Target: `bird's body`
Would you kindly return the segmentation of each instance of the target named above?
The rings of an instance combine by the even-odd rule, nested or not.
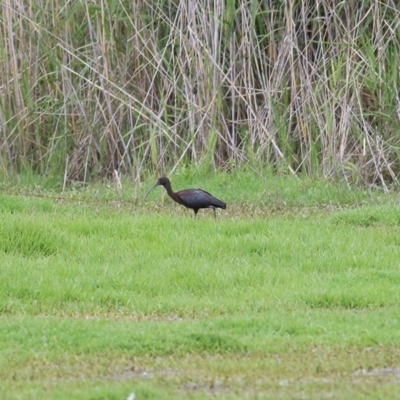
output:
[[[160,177],[154,185],[150,188],[145,197],[156,187],[160,185],[164,186],[168,194],[173,200],[182,205],[193,210],[196,216],[199,209],[206,208],[212,208],[215,216],[215,209],[218,208],[226,209],[226,203],[214,197],[209,193],[201,189],[187,189],[176,192],[173,191],[169,179],[165,177]]]

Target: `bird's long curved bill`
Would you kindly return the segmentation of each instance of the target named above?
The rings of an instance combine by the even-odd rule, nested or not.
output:
[[[147,197],[152,190],[158,186],[159,186],[159,183],[157,182],[149,189],[144,198],[145,201]]]

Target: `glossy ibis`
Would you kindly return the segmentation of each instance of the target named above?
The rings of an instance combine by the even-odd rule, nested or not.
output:
[[[149,190],[146,195],[144,199],[146,199],[149,193],[156,187],[161,185],[165,188],[169,196],[176,202],[188,208],[193,209],[195,216],[196,216],[199,209],[206,208],[212,208],[214,212],[214,217],[216,217],[215,209],[218,208],[226,209],[226,203],[214,197],[209,193],[200,189],[188,189],[179,191],[175,193],[172,189],[170,180],[165,177],[160,177],[157,181]]]

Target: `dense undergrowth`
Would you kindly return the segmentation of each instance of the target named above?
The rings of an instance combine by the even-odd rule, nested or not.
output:
[[[399,76],[398,63],[400,48],[398,23],[400,15],[396,1],[379,2],[375,0],[335,2],[224,1],[211,2],[158,0],[154,2],[117,0],[96,3],[77,0],[67,2],[17,1],[5,0],[0,9],[0,131],[0,168],[5,174],[30,169],[42,175],[63,176],[63,183],[88,181],[92,178],[128,173],[137,183],[148,168],[167,174],[184,164],[227,170],[250,163],[284,172],[345,179],[348,185],[377,185],[387,190],[390,183],[398,184],[399,165]]]

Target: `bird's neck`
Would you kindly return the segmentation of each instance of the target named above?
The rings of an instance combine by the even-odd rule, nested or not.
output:
[[[165,188],[168,194],[171,198],[175,198],[176,193],[172,190],[171,184],[172,183],[168,182],[167,183],[165,186]]]

